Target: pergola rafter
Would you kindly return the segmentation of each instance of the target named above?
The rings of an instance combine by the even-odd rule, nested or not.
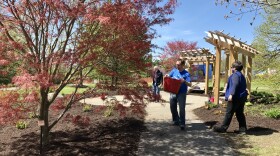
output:
[[[221,50],[225,50],[226,51],[230,49],[229,47],[232,46],[234,46],[234,50],[237,51],[238,51],[248,56],[253,57],[257,54],[258,54],[262,53],[253,48],[249,45],[246,44],[246,43],[236,39],[233,37],[229,36],[229,34],[225,34],[220,31],[216,31],[212,32],[213,31],[208,31],[207,33],[206,31],[207,37],[204,38],[207,42],[213,45],[215,45],[215,39],[218,40],[219,43],[222,48]]]
[[[260,54],[262,52],[260,52],[243,42],[242,42],[240,38],[239,40],[233,37],[229,36],[229,34],[225,34],[221,31],[208,31],[206,32],[207,36],[204,39],[209,43],[215,46],[216,50],[215,70],[214,68],[215,73],[220,73],[221,61],[221,50],[224,50],[226,55],[226,68],[225,79],[226,81],[228,77],[231,73],[230,67],[232,63],[236,60],[238,60],[238,54],[242,54],[242,62],[244,67],[243,72],[246,78],[247,82],[247,88],[250,93],[251,89],[252,67],[252,58],[254,58],[256,54]],[[214,101],[217,105],[219,101],[220,77],[220,74],[215,74],[214,79],[214,88],[213,86],[214,92]]]
[[[206,62],[207,60],[207,59],[211,62],[215,61],[215,56],[208,50],[210,49],[206,49],[202,48],[204,49],[195,49],[183,51],[179,52],[182,54],[180,55],[182,59],[187,60],[189,62]]]

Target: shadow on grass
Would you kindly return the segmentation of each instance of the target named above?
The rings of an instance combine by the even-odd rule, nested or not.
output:
[[[94,126],[94,125],[84,128],[77,128],[70,130],[50,132],[50,136],[51,140],[49,146],[44,149],[44,155],[136,155],[135,152],[137,151],[138,143],[140,139],[141,132],[145,130],[143,121],[138,120],[130,118],[129,119],[119,120],[114,119],[109,121],[105,121],[102,123]],[[30,133],[23,136],[12,143],[12,147],[13,151],[8,155],[39,155],[40,143],[40,139],[37,133]]]
[[[247,134],[250,135],[260,136],[263,135],[269,135],[274,133],[278,133],[279,131],[268,128],[266,128],[257,126],[255,127],[250,128],[247,130]]]

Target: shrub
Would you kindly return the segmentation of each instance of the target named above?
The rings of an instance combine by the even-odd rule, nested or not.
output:
[[[16,128],[21,129],[26,129],[27,127],[27,123],[24,121],[20,121],[16,122]]]
[[[92,105],[86,104],[83,106],[83,112],[90,112],[92,109]]]
[[[274,108],[271,109],[266,111],[265,114],[266,116],[271,118],[278,119],[280,118],[280,109]]]
[[[251,94],[250,100],[248,100],[252,103],[263,104],[271,104],[278,103],[280,100],[280,95],[278,94],[277,94],[274,96],[273,94],[265,92],[261,92],[253,91]]]

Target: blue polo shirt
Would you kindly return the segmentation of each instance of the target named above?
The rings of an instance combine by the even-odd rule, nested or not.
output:
[[[191,82],[191,80],[189,72],[184,69],[184,70],[180,72],[177,68],[173,68],[171,72],[169,74],[170,77],[175,79],[179,79],[183,78],[185,81],[190,82]],[[179,90],[178,94],[181,93],[187,93],[188,87],[186,84],[187,83],[182,83]]]

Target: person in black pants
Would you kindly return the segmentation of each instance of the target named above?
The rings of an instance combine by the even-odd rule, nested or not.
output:
[[[160,86],[162,85],[163,81],[163,73],[160,71],[158,66],[156,66],[154,67],[153,78],[153,94],[155,101],[155,102],[159,102],[160,96]]]
[[[245,133],[246,133],[247,128],[246,123],[246,119],[244,113],[244,106],[247,99],[248,91],[247,93],[246,86],[246,80],[244,76],[241,72],[243,68],[243,64],[239,61],[235,61],[232,65],[231,69],[233,74],[228,78],[227,86],[225,96],[225,100],[227,101],[227,105],[225,117],[223,122],[221,126],[216,126],[212,129],[216,132],[225,133],[228,128],[231,122],[232,118],[235,112],[238,121],[239,123],[239,128],[236,132],[244,134]]]

